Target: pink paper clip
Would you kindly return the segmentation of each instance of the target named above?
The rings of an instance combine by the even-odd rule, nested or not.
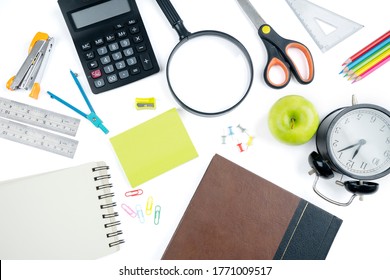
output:
[[[129,214],[132,218],[136,218],[137,216],[137,214],[132,208],[125,204],[122,204],[121,206],[124,211]]]
[[[138,196],[143,194],[143,190],[142,189],[138,189],[136,190],[132,190],[125,193],[125,196],[128,197],[134,196]]]

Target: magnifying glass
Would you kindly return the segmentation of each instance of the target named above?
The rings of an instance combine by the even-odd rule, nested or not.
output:
[[[170,89],[176,101],[186,110],[197,115],[204,116],[215,116],[223,114],[235,108],[244,100],[248,93],[252,84],[253,78],[253,67],[251,58],[245,47],[236,39],[230,35],[219,31],[211,30],[207,30],[191,33],[185,27],[182,20],[169,0],[156,0],[172,27],[177,31],[180,41],[174,48],[169,56],[166,68],[167,81]]]

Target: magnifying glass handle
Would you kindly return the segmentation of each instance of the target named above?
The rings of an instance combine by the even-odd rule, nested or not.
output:
[[[156,0],[158,4],[168,20],[171,25],[177,32],[179,36],[180,40],[181,40],[187,37],[191,34],[185,27],[182,20],[177,12],[173,6],[170,0]]]

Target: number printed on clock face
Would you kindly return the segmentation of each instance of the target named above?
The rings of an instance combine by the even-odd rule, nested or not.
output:
[[[369,108],[358,108],[347,113],[337,120],[330,133],[329,143],[330,153],[332,160],[341,171],[347,171],[347,174],[358,176],[359,178],[370,177],[374,176],[383,172],[390,168],[390,117],[380,111]]]

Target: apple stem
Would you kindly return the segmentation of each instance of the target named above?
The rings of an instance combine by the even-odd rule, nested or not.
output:
[[[291,120],[291,129],[294,129],[295,123],[295,118],[291,118],[290,122]]]

